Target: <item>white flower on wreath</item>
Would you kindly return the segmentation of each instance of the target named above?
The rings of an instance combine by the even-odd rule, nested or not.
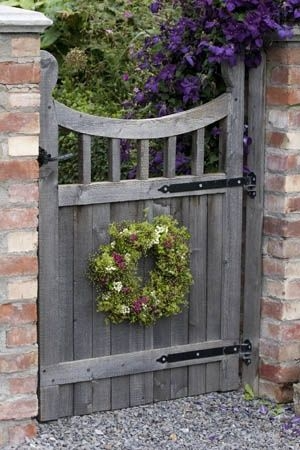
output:
[[[124,258],[127,263],[130,262],[131,257],[129,253],[126,253],[124,256]]]
[[[157,225],[155,229],[156,233],[161,234],[165,232],[166,234],[168,231],[168,227],[166,226],[161,226]]]
[[[125,315],[130,313],[130,308],[128,306],[124,305],[122,305],[121,308],[121,312],[124,316]]]
[[[105,269],[107,273],[108,272],[109,273],[114,271],[118,269],[114,266],[112,264],[111,266],[107,266]]]
[[[123,283],[119,281],[117,282],[113,282],[112,286],[115,291],[119,292],[121,291],[123,286],[122,284]]]

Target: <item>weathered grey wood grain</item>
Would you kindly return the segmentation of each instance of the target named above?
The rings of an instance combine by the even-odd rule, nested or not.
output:
[[[73,351],[73,294],[74,296],[73,287],[74,255],[74,219],[73,221],[74,212],[72,207],[68,207],[59,209],[59,265],[58,269],[59,273],[59,290],[60,312],[58,327],[60,327],[60,361],[72,361],[74,356]],[[73,385],[65,385],[60,388],[60,410],[59,414],[61,417],[73,415]]]
[[[212,180],[222,179],[226,176],[220,173],[201,177],[191,176],[182,176],[169,179],[163,178],[156,178],[149,180],[123,180],[118,183],[103,182],[99,183],[93,183],[90,185],[59,185],[59,206],[65,206],[84,205],[93,204],[123,202],[153,199],[163,199],[179,197],[183,197],[187,195],[194,196],[226,192],[224,188],[219,189],[199,190],[187,192],[171,193],[162,193],[159,189],[166,185],[180,184],[192,182],[198,182]]]
[[[79,183],[84,184],[89,184],[91,181],[91,136],[83,134],[79,134]]]
[[[57,162],[52,162],[40,168],[39,195],[39,295],[39,338],[40,364],[50,364],[60,361],[60,346],[61,330],[59,324],[60,313],[59,309],[60,305],[58,287],[58,269],[59,265],[58,256],[58,198],[57,193],[58,173]],[[40,116],[41,123],[40,146],[48,153],[57,156],[58,152],[58,127],[54,111],[53,101],[51,95],[57,79],[57,64],[54,58],[47,52],[42,52],[41,67],[41,89],[43,93],[41,101]],[[40,389],[40,420],[48,420],[57,418],[59,409],[58,407],[54,413],[55,405],[59,406],[59,389],[46,390]]]
[[[121,378],[127,378],[127,375],[155,371],[161,371],[168,372],[170,368],[173,368],[198,364],[205,364],[211,361],[219,361],[225,358],[236,358],[236,355],[222,355],[209,358],[202,358],[198,360],[193,359],[189,360],[163,364],[157,361],[161,356],[174,353],[205,349],[236,344],[232,341],[219,340],[213,341],[175,346],[164,347],[141,351],[128,353],[119,353],[109,356],[72,361],[41,367],[44,372],[42,386],[45,387],[60,384],[82,382],[94,379],[98,379],[110,377],[114,377],[114,381],[118,382]]]
[[[60,103],[55,100],[55,108],[58,122],[60,126],[74,131],[79,133],[105,137],[124,139],[150,139],[163,138],[192,132],[216,122],[228,115],[228,107],[230,94],[226,93],[208,103],[190,110],[163,117],[148,119],[140,119],[136,120],[132,119],[115,119],[93,116],[73,110]]]
[[[192,133],[192,143],[191,166],[191,171],[192,175],[202,175],[204,171],[204,159],[205,129],[200,129]]]
[[[232,190],[228,189],[226,193],[224,206],[228,212],[224,217],[223,227],[224,237],[224,259],[223,282],[222,321],[222,332],[221,336],[225,339],[229,338],[238,339],[240,335],[240,315],[241,293],[241,252],[242,230],[242,192],[239,190]],[[243,161],[243,130],[244,120],[243,116],[244,108],[244,65],[240,63],[234,68],[227,68],[227,75],[231,84],[232,99],[230,107],[230,115],[227,121],[225,171],[229,177],[239,176],[242,175]],[[222,372],[225,377],[222,382],[227,390],[228,386],[227,380],[231,379],[233,389],[237,387],[239,381],[237,371],[233,377],[234,371],[229,365],[223,365]]]
[[[120,143],[120,139],[112,139],[110,140],[109,149],[109,157],[108,161],[109,167],[109,181],[111,181],[115,182],[120,181],[121,169],[121,164]]]
[[[92,323],[93,335],[92,351],[93,357],[97,357],[110,355],[111,343],[111,329],[110,324],[105,323],[105,314],[96,311],[96,304],[95,302],[96,292],[94,288],[93,293],[93,319]],[[94,251],[98,250],[100,246],[109,242],[108,228],[110,224],[110,204],[105,204],[103,205],[93,205],[92,219],[93,249]],[[108,379],[95,380],[92,385],[93,391],[93,411],[103,411],[111,409],[111,381],[109,377]]]
[[[189,343],[202,342],[206,341],[206,327],[207,305],[206,299],[207,281],[207,230],[208,226],[207,219],[207,196],[191,197],[189,203],[189,211],[186,212],[189,227],[188,228],[191,235],[190,243],[191,259],[191,269],[193,277],[193,282],[189,297]],[[189,388],[188,395],[196,395],[205,392],[206,374],[205,366],[201,365],[189,366]]]
[[[264,138],[264,128],[262,125],[265,120],[265,107],[264,103],[265,95],[265,55],[263,55],[263,61],[257,69],[251,69],[249,73],[248,122],[248,130],[252,140],[252,144],[248,159],[248,165],[251,170],[255,172],[257,180],[257,192],[256,199],[246,198],[246,229],[245,252],[245,266],[243,318],[243,334],[245,339],[250,339],[253,346],[252,364],[248,366],[243,365],[243,382],[251,385],[256,393],[258,392],[258,349],[260,333],[260,306],[262,283],[262,268],[261,270],[263,207],[264,156],[262,151],[265,147]]]
[[[177,138],[178,137],[174,136],[169,138],[166,141],[166,146],[164,150],[163,159],[163,163],[164,167],[163,171],[164,177],[170,178],[175,177],[176,173],[176,148]]]
[[[92,206],[88,207],[77,207],[74,213],[74,359],[81,359],[92,356],[93,335],[92,334],[93,310],[93,294],[91,285],[86,277],[88,259],[93,250],[93,245],[92,224],[93,226]],[[92,387],[91,383],[77,383],[74,388],[74,414],[77,415],[92,413]]]
[[[149,176],[149,140],[141,140],[137,142],[137,178],[141,180],[147,180]]]

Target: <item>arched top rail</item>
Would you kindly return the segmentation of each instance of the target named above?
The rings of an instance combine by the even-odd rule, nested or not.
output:
[[[229,113],[231,94],[226,93],[203,105],[183,112],[157,118],[143,119],[120,119],[101,117],[91,115],[80,112],[70,108],[54,100],[57,121],[59,126],[75,132],[95,136],[122,139],[149,139],[164,138],[172,136],[176,136],[198,130],[218,121],[225,118]]]

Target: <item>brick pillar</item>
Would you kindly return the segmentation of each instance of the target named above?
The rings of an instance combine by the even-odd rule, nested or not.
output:
[[[52,22],[41,14],[10,7],[0,6],[0,446],[21,442],[27,436],[33,436],[37,430],[33,419],[37,414],[37,380],[38,358],[36,316],[37,318],[37,283],[38,267],[37,252],[38,232],[38,182],[39,170],[37,161],[39,133],[39,107],[40,103],[39,86],[40,69],[39,65],[40,43],[40,33]]]
[[[299,29],[291,40],[282,42],[273,42],[267,53],[266,137],[266,159],[264,225],[263,290],[260,356],[261,357],[260,376],[260,394],[267,396],[280,402],[293,400],[292,384],[300,380],[300,210],[300,34]]]

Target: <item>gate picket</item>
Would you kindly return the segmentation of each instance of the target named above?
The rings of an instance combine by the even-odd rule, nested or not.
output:
[[[238,355],[224,355],[163,364],[158,361],[164,352],[177,353],[239,343],[240,311],[240,265],[242,198],[242,189],[220,188],[163,193],[162,186],[228,178],[242,176],[242,109],[243,69],[242,65],[224,72],[229,91],[208,104],[186,112],[160,118],[140,120],[125,120],[101,118],[79,113],[60,104],[51,98],[51,90],[55,83],[51,68],[55,65],[52,56],[44,52],[42,126],[41,141],[47,151],[57,156],[58,139],[57,130],[58,125],[79,135],[80,184],[59,185],[55,160],[41,169],[40,267],[40,382],[41,420],[49,420],[64,416],[121,408],[218,390],[236,389],[239,381]],[[105,315],[96,311],[95,299],[96,293],[86,276],[89,255],[109,241],[108,228],[111,222],[150,220],[161,214],[170,214],[190,231],[191,268],[194,280],[188,299],[188,305],[180,315],[159,320],[154,326],[146,327],[124,323],[116,325],[105,323]],[[217,174],[203,174],[205,126],[221,121],[225,137],[221,139],[223,167]],[[91,183],[91,136],[105,137],[110,141],[107,148],[109,181]],[[120,180],[120,139],[137,140],[137,180]],[[178,135],[192,133],[191,145],[192,175],[175,176],[175,152]],[[164,143],[164,177],[149,178],[149,142],[154,139],[162,139]],[[151,267],[151,262],[144,259],[139,270],[145,281]],[[233,79],[240,84],[233,88]]]

